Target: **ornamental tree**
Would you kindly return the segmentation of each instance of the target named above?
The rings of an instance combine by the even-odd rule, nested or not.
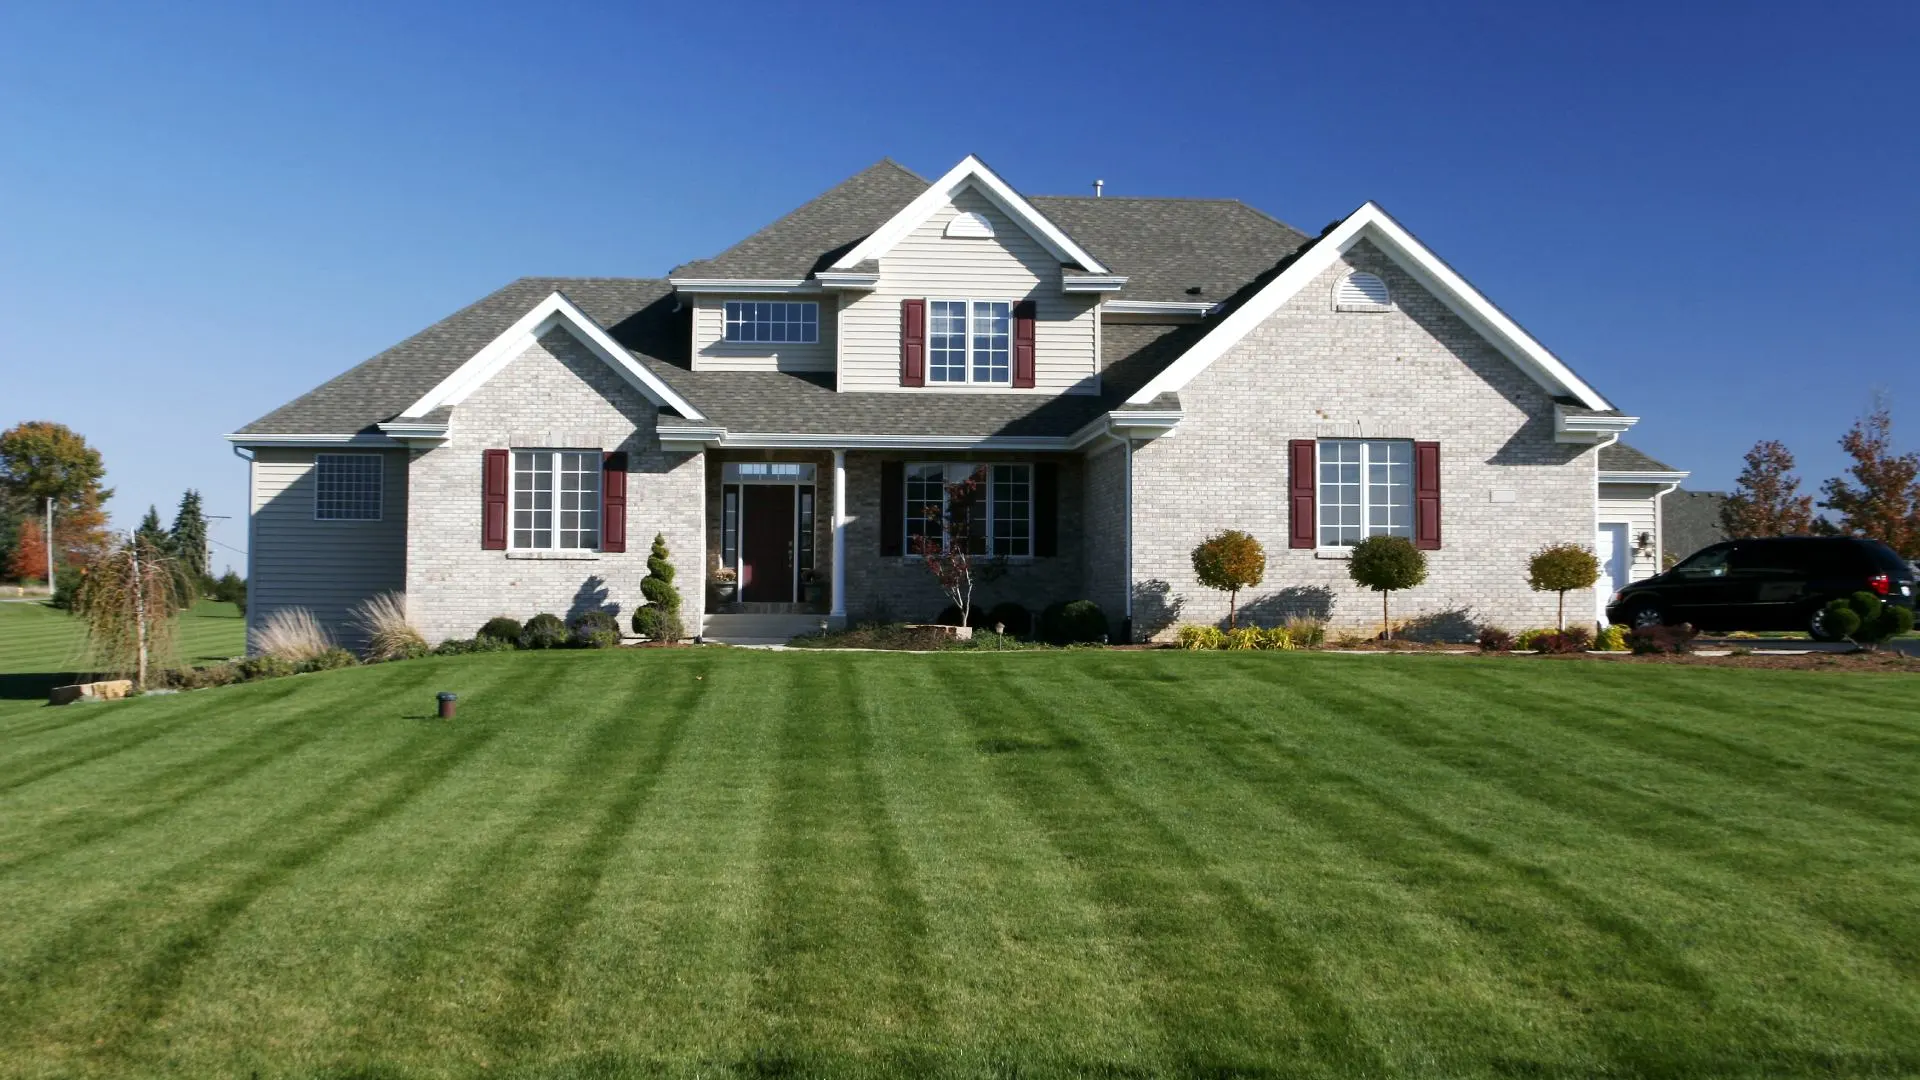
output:
[[[48,561],[43,520],[27,516],[22,522],[8,565],[8,574],[18,580],[38,580],[48,577]]]
[[[1237,594],[1240,589],[1259,584],[1263,579],[1266,562],[1264,550],[1257,540],[1245,532],[1230,529],[1222,531],[1207,539],[1193,549],[1191,557],[1196,577],[1202,586],[1229,593],[1229,629],[1236,628]]]
[[[656,534],[647,561],[648,573],[641,582],[641,590],[646,603],[633,613],[632,625],[635,632],[655,641],[672,642],[680,640],[684,635],[684,628],[680,617],[681,597],[673,585],[675,571],[669,560],[670,553],[663,534]]]
[[[1382,594],[1383,639],[1391,639],[1389,600],[1391,592],[1415,587],[1425,580],[1427,572],[1426,556],[1405,536],[1373,535],[1362,540],[1352,549],[1348,567],[1349,577],[1358,584]]]
[[[977,512],[987,495],[984,466],[958,482],[944,484],[945,507],[929,506],[924,513],[928,528],[912,539],[911,552],[921,558],[941,590],[959,613],[958,626],[969,626],[971,602],[975,586],[996,574],[1004,565],[990,555],[986,537],[974,537],[974,524],[985,516]]]
[[[53,502],[56,555],[64,562],[75,561],[109,545],[105,513],[100,507],[113,491],[100,487],[105,471],[100,455],[82,436],[63,425],[48,421],[27,421],[0,433],[0,497],[9,500],[18,514],[44,514],[48,498]]]
[[[1799,494],[1799,478],[1793,474],[1794,457],[1784,444],[1776,440],[1765,440],[1756,443],[1745,455],[1745,467],[1737,479],[1735,490],[1723,504],[1721,515],[1722,525],[1729,537],[1737,538],[1803,535],[1813,531],[1813,497]]]
[[[1532,555],[1529,565],[1529,585],[1535,591],[1553,591],[1559,593],[1558,629],[1565,630],[1564,611],[1565,596],[1568,591],[1591,588],[1599,579],[1600,565],[1594,553],[1586,547],[1571,542],[1545,546]]]
[[[151,661],[168,658],[173,650],[175,618],[191,599],[190,584],[169,553],[150,539],[135,533],[94,560],[74,597],[74,610],[86,623],[90,650],[96,664],[109,673],[132,675],[137,689],[145,690]]]
[[[1851,479],[1835,478],[1825,482],[1823,506],[1838,513],[1841,532],[1880,540],[1908,559],[1920,557],[1920,453],[1893,453],[1890,409],[1878,401],[1870,414],[1857,422],[1840,443],[1855,463],[1846,470]]]

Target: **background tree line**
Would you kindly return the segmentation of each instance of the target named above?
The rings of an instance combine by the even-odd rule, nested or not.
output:
[[[1920,452],[1896,453],[1893,445],[1891,409],[1878,399],[1868,414],[1856,422],[1839,443],[1853,462],[1841,476],[1828,479],[1821,486],[1820,499],[1801,493],[1792,453],[1779,440],[1760,440],[1745,456],[1745,466],[1722,510],[1722,525],[1731,538],[1789,535],[1857,535],[1881,541],[1909,560],[1920,560]]]

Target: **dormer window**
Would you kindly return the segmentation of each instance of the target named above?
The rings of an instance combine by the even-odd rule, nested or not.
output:
[[[818,306],[816,302],[729,301],[725,302],[724,341],[731,343],[790,343],[813,344],[818,342]]]
[[[1012,303],[1001,301],[928,300],[928,381],[934,383],[963,383],[1008,384],[1011,376]]]
[[[991,239],[995,236],[994,228],[988,217],[976,212],[962,212],[955,215],[948,223],[943,234],[947,238]]]
[[[1364,312],[1383,312],[1391,309],[1391,297],[1386,283],[1378,276],[1356,270],[1343,278],[1336,287],[1335,298],[1335,308],[1339,311]]]

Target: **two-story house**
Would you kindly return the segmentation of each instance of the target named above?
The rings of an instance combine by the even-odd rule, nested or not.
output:
[[[251,618],[304,606],[345,636],[348,610],[371,595],[400,590],[429,637],[468,636],[490,616],[633,609],[652,536],[663,533],[674,554],[690,629],[770,637],[828,622],[932,618],[944,602],[913,550],[953,481],[976,474],[986,487],[973,526],[1005,569],[979,592],[982,604],[1093,599],[1134,640],[1224,616],[1226,598],[1196,585],[1189,551],[1219,528],[1246,529],[1268,548],[1267,580],[1242,601],[1257,620],[1304,612],[1365,624],[1379,608],[1348,581],[1343,558],[1370,533],[1405,535],[1430,555],[1428,583],[1398,599],[1398,610],[1527,625],[1550,620],[1555,599],[1528,590],[1526,557],[1546,542],[1598,544],[1609,571],[1598,592],[1658,567],[1658,500],[1684,475],[1614,444],[1634,422],[1372,202],[1312,238],[1235,200],[1024,196],[971,156],[931,183],[888,160],[872,166],[710,259],[684,264],[663,279],[525,279],[512,283],[228,436],[251,460]],[[737,572],[736,616],[714,609],[711,570]]]

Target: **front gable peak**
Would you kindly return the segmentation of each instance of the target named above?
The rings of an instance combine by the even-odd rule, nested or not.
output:
[[[966,189],[977,191],[1064,265],[1078,267],[1091,275],[1109,275],[1107,267],[1058,227],[975,156],[969,155],[833,263],[831,271],[848,271],[862,263],[880,258]],[[948,235],[992,236],[990,224],[986,232],[952,233]],[[964,230],[978,227],[972,224],[959,226]]]

